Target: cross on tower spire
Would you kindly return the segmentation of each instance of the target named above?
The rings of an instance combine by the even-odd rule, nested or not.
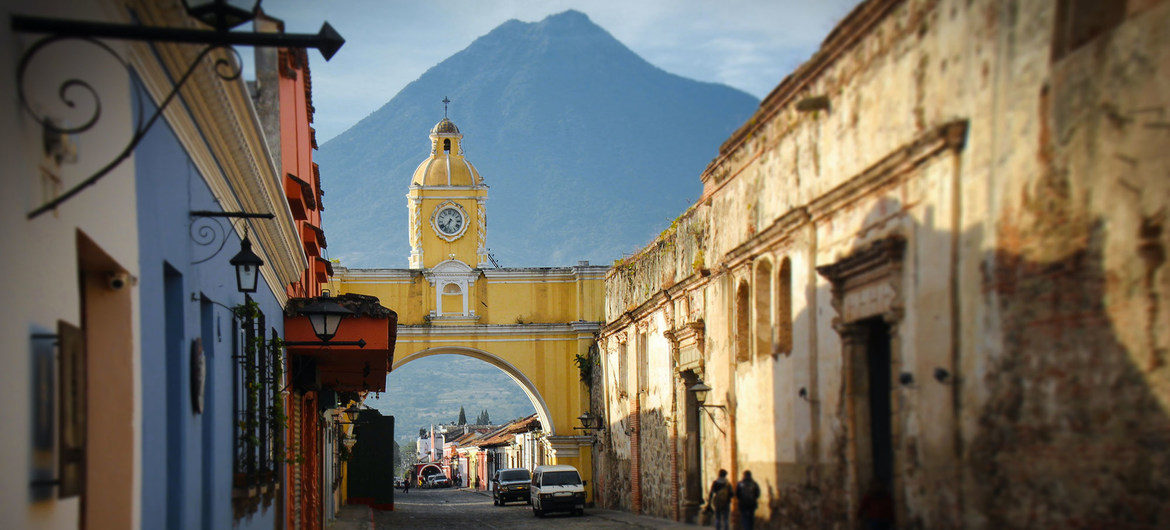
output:
[[[445,96],[443,100],[442,101],[444,104],[444,115],[445,119],[447,117],[447,113],[448,105],[451,101]]]

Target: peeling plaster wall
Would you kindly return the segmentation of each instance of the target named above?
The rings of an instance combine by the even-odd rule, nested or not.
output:
[[[864,444],[869,435],[852,393],[865,371],[841,332],[867,315],[882,314],[891,327],[891,418],[895,500],[900,528],[1160,527],[1170,524],[1170,343],[1165,254],[1170,183],[1170,2],[1160,0],[1097,3],[939,0],[864,2],[831,33],[820,51],[776,88],[753,118],[729,139],[703,175],[704,196],[650,246],[613,267],[606,282],[606,326],[602,329],[604,401],[611,425],[603,468],[607,498],[625,510],[637,484],[643,513],[671,514],[683,487],[647,470],[662,463],[644,459],[639,477],[629,477],[630,439],[672,447],[659,426],[685,426],[681,372],[692,371],[713,389],[707,403],[722,406],[699,415],[704,488],[722,467],[738,475],[749,468],[763,489],[760,523],[770,527],[850,528],[864,485]],[[777,315],[778,288],[771,289],[772,335],[786,317],[791,321],[791,351],[762,351],[752,336],[749,359],[736,361],[738,286],[748,285],[750,331],[756,333],[757,269],[776,271],[785,258],[791,263],[791,315]],[[620,343],[645,332],[669,345],[689,325],[702,327],[702,359],[697,364],[679,357],[678,345],[650,349],[650,382],[641,399],[640,432],[626,432],[631,397],[611,391]],[[851,302],[881,309],[876,313],[845,303],[819,268],[838,264],[894,236],[905,243],[902,257],[889,281],[893,295]],[[630,347],[631,386],[637,349]]]

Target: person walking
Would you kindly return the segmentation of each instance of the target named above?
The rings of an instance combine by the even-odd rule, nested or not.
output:
[[[404,494],[408,493],[413,479],[412,474],[413,473],[407,472],[406,477],[403,483],[403,492]]]
[[[755,518],[754,514],[758,506],[758,499],[760,495],[760,490],[758,485],[752,478],[751,471],[744,471],[742,480],[737,485],[735,489],[735,496],[738,503],[738,507],[740,515],[740,529],[745,530],[753,530]]]
[[[727,478],[728,472],[724,469],[720,469],[718,473],[718,477],[712,484],[709,491],[707,502],[708,506],[708,510],[714,510],[714,521],[716,530],[728,530],[731,501],[733,494],[733,488],[730,482]]]

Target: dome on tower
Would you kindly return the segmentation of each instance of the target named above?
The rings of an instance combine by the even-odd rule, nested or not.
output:
[[[431,187],[444,186],[483,186],[483,181],[478,172],[471,163],[466,160],[460,145],[463,136],[456,125],[445,117],[430,130],[431,148],[430,157],[423,161],[415,170],[411,181],[412,185]]]
[[[441,121],[436,124],[431,131],[431,134],[459,134],[460,132],[456,125],[445,116]]]

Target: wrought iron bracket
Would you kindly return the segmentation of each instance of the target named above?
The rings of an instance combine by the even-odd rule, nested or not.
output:
[[[253,46],[262,47],[317,48],[327,61],[344,45],[345,39],[326,21],[317,34],[257,33],[186,29],[169,27],[156,27],[69,20],[13,15],[11,19],[11,26],[14,31],[28,33],[43,33],[76,38],[104,38],[126,40],[204,44],[215,46]]]
[[[362,339],[355,341],[332,341],[326,342],[304,341],[286,341],[282,343],[286,346],[318,346],[322,347],[335,346],[356,346],[363,349],[367,343]]]
[[[726,431],[720,426],[718,421],[709,409],[714,408],[722,409],[726,412],[725,406],[721,405],[698,405],[708,416],[712,421],[712,425],[718,430],[726,436]]]
[[[255,218],[272,219],[276,216],[271,213],[234,212],[210,211],[201,211],[191,211],[189,216],[196,217],[212,217],[235,218]]]
[[[227,229],[217,220],[221,218],[236,219],[274,219],[275,215],[271,213],[231,212],[198,210],[189,212],[192,219],[189,230],[189,235],[192,242],[202,247],[209,247],[218,244],[213,252],[192,262],[192,264],[203,263],[212,259],[222,250],[228,239]],[[199,224],[197,220],[208,218],[215,220],[213,224]]]
[[[102,106],[96,89],[87,81],[77,78],[65,79],[57,89],[58,103],[68,108],[76,108],[78,90],[92,101],[93,112],[76,126],[64,126],[48,112],[40,112],[30,101],[25,85],[25,79],[34,58],[51,45],[64,41],[77,41],[90,44],[112,56],[129,71],[130,65],[107,44],[97,39],[109,39],[200,44],[205,46],[175,82],[170,93],[159,102],[154,112],[147,119],[142,111],[142,99],[138,100],[139,111],[133,133],[128,143],[118,155],[87,178],[27,214],[30,220],[55,209],[101,179],[127,159],[207,56],[216,49],[225,49],[237,57],[234,63],[222,57],[214,61],[213,70],[223,81],[235,81],[242,73],[242,62],[234,46],[317,48],[328,61],[344,43],[344,39],[326,22],[318,34],[253,33],[115,24],[13,15],[10,20],[12,31],[23,33],[48,34],[31,44],[18,61],[17,82],[19,99],[26,112],[42,125],[46,138],[57,137],[86,132],[94,126],[101,116]]]

